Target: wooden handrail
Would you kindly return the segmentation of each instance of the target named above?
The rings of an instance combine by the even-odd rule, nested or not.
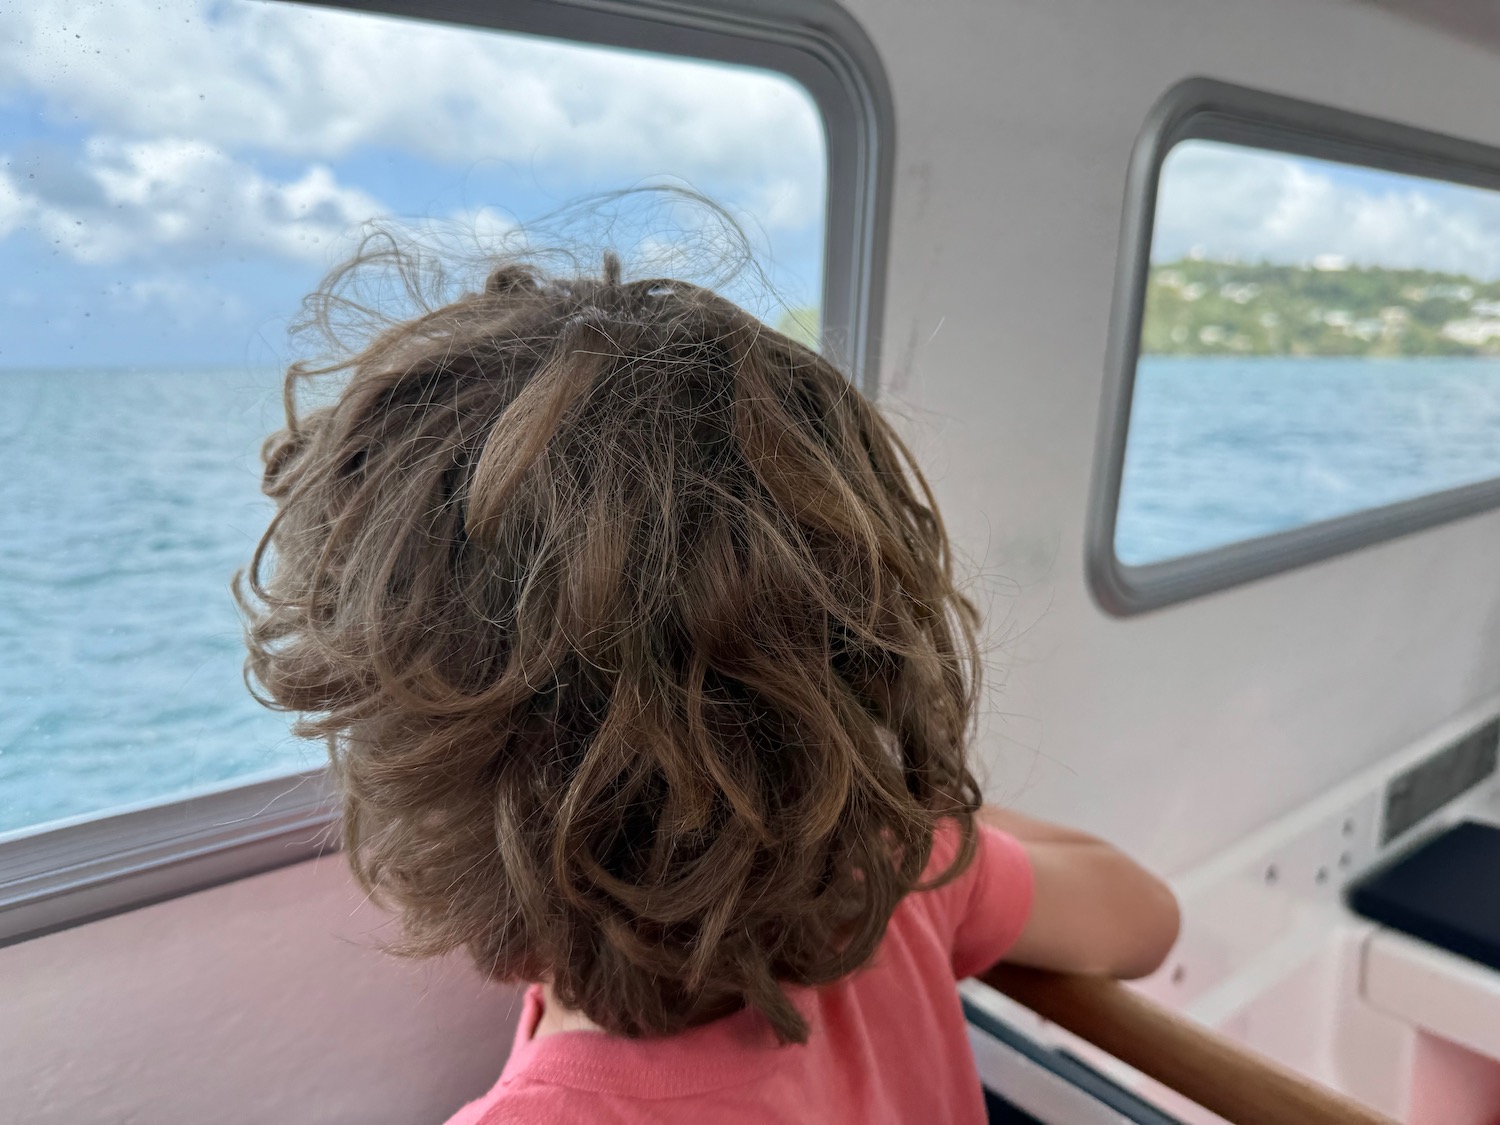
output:
[[[979,976],[981,980],[1041,1016],[1236,1125],[1397,1125],[1393,1120],[1177,1014],[1111,979],[1060,974],[1003,964]]]

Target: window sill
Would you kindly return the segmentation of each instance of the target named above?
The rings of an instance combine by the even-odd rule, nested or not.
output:
[[[0,835],[0,946],[12,943],[316,856],[337,847],[335,802],[325,772],[316,770],[234,785],[178,800],[50,824]]]

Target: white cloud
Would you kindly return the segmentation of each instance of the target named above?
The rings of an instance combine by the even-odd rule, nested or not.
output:
[[[159,275],[111,285],[105,289],[104,295],[111,304],[131,314],[148,313],[164,313],[180,326],[190,326],[205,322],[220,322],[225,318],[240,318],[249,311],[243,300],[201,280],[169,275]]]
[[[789,81],[728,67],[286,4],[173,0],[159,5],[99,4],[80,0],[31,0],[0,11],[0,93],[41,94],[50,120],[80,120],[102,131],[135,137],[189,136],[226,151],[250,147],[305,159],[333,160],[364,144],[392,147],[461,167],[500,160],[543,175],[559,169],[609,177],[612,187],[669,173],[698,183],[723,182],[774,193],[773,210],[762,222],[802,223],[817,215],[822,188],[822,128],[808,98]]]
[[[1324,162],[1237,148],[1219,143],[1191,141],[1177,147],[1164,163],[1153,248],[1156,260],[1171,260],[1195,249],[1210,257],[1304,263],[1319,255],[1336,255],[1358,264],[1458,272],[1484,277],[1500,277],[1500,194],[1377,172],[1337,168]]]
[[[455,216],[454,221],[481,248],[507,244],[517,233],[520,226],[514,217],[492,207],[482,207],[475,211]]]
[[[767,228],[798,228],[818,218],[822,202],[821,184],[810,184],[807,180],[789,176],[782,176],[763,185],[756,195],[746,201],[746,208]]]
[[[338,184],[328,167],[313,164],[294,179],[279,182],[217,149],[193,140],[167,139],[133,142],[98,136],[88,142],[68,190],[47,194],[48,179],[26,192],[10,179],[0,180],[0,232],[23,226],[76,261],[107,265],[142,257],[214,255],[246,252],[327,264],[358,224],[385,211],[380,203],[362,190]],[[79,192],[78,182],[93,186],[91,192]]]
[[[11,178],[3,172],[0,172],[0,240],[24,224],[30,213],[32,206],[31,202]]]

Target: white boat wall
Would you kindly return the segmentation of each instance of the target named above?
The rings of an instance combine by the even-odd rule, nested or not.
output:
[[[1500,510],[1485,511],[1152,611],[1121,617],[1102,608],[1086,576],[1086,547],[1131,154],[1154,105],[1181,80],[1202,76],[1500,148],[1500,33],[1487,40],[1477,4],[1431,7],[1338,0],[848,0],[844,5],[877,54],[893,115],[883,142],[891,159],[879,310],[877,389],[926,466],[989,615],[992,694],[978,748],[990,799],[1099,833],[1172,877],[1187,907],[1183,940],[1165,968],[1142,986],[1152,996],[1402,1121],[1436,1121],[1422,1099],[1434,1082],[1465,1089],[1473,1115],[1444,1125],[1491,1122],[1500,1096],[1500,977],[1355,919],[1340,900],[1346,882],[1404,841],[1380,842],[1385,789],[1390,780],[1500,713]],[[149,1122],[153,1125],[439,1121],[495,1081],[514,1030],[516,991],[484,981],[463,962],[413,966],[380,953],[390,924],[355,888],[336,852],[0,947],[0,1122]],[[1423,822],[1500,818],[1500,790],[1491,778]],[[1138,1075],[1098,1063],[1186,1121],[1216,1121]],[[798,20],[794,6],[701,0],[691,8]],[[1066,1039],[977,987],[972,996],[1043,1038]],[[611,5],[558,3],[583,25]]]

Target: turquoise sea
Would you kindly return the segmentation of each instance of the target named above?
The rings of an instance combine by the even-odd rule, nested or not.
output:
[[[1219,358],[1147,356],[1138,365],[1116,531],[1116,554],[1127,565],[1147,564],[1454,487],[1500,476],[1500,358],[1357,359],[1339,358]]]
[[[320,764],[323,750],[290,739],[287,719],[256,705],[242,686],[240,626],[227,588],[231,574],[246,562],[270,512],[258,488],[258,444],[280,419],[278,372],[218,371],[0,371],[5,409],[0,415],[0,831],[188,792],[239,778]],[[1146,358],[1139,373],[1116,544],[1123,562],[1146,563],[1500,474],[1500,362],[1485,360],[1330,360]]]
[[[223,781],[318,762],[321,748],[289,739],[287,718],[256,705],[242,685],[240,625],[228,590],[231,574],[246,563],[271,510],[258,489],[257,455],[262,436],[279,421],[279,372],[182,371],[0,371],[5,410],[0,416],[0,831],[207,787]]]

